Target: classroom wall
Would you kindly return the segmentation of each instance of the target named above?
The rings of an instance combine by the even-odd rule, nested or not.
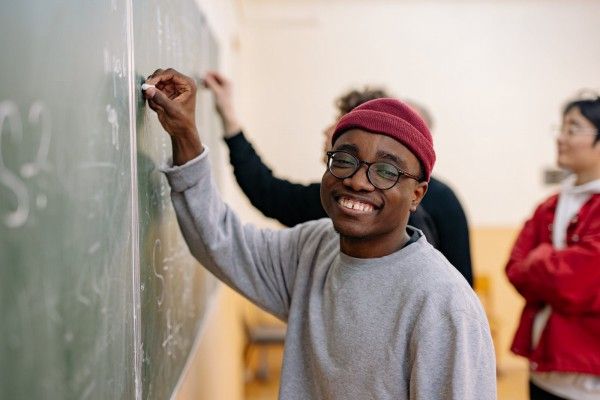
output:
[[[511,248],[515,240],[519,230],[515,228],[497,227],[476,227],[471,229],[471,240],[474,275],[476,279],[477,290],[489,320],[497,356],[497,364],[500,373],[508,370],[525,366],[524,359],[514,355],[509,351],[515,331],[517,327],[524,301],[505,278],[504,269]],[[484,285],[477,285],[482,279],[485,280]]]
[[[248,133],[269,163],[282,175],[305,181],[319,180],[324,168],[321,163],[322,131],[334,118],[333,99],[348,88],[367,83],[384,85],[397,95],[420,101],[431,109],[435,120],[434,138],[438,159],[434,174],[443,178],[455,188],[463,201],[471,221],[476,226],[516,226],[532,212],[534,204],[549,192],[541,183],[542,168],[554,164],[554,146],[550,131],[551,125],[560,123],[559,112],[562,102],[583,87],[599,88],[600,53],[598,49],[600,2],[592,0],[442,0],[417,1],[353,0],[265,0],[246,2],[243,15],[240,80],[238,84],[239,103]]]

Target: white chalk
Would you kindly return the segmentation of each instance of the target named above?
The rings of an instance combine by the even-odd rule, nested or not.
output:
[[[155,85],[143,83],[141,86],[141,89],[144,91],[150,88],[155,88]]]

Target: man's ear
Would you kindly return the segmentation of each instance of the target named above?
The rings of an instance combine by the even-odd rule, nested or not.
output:
[[[416,184],[413,191],[413,195],[410,208],[411,212],[415,212],[418,206],[425,195],[427,191],[428,187],[428,182],[423,181],[425,182],[420,182]]]

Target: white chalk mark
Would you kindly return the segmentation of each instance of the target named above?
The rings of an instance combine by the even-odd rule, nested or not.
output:
[[[8,170],[4,170],[0,165],[0,181],[6,186],[13,191],[13,193],[17,199],[17,208],[13,211],[4,216],[4,221],[7,227],[12,228],[17,228],[25,224],[29,215],[29,196],[25,185]]]
[[[85,275],[87,274],[81,274],[78,280],[78,281],[75,292],[76,298],[79,302],[87,306],[91,306],[91,302],[90,299],[84,296],[82,292],[83,287],[85,280]]]
[[[119,129],[118,116],[116,111],[111,105],[107,105],[106,107],[107,119],[112,129],[112,143],[118,151],[119,149]]]
[[[113,89],[113,97],[118,98],[117,87],[118,78],[123,78],[125,75],[125,68],[124,66],[125,62],[115,56],[112,56],[112,67]]]
[[[17,202],[17,206],[15,210],[5,215],[4,220],[5,225],[10,228],[16,228],[25,224],[29,215],[29,195],[26,187],[23,181],[14,173],[5,166],[2,156],[2,141],[4,134],[5,119],[10,127],[10,133],[15,141],[21,141],[23,129],[21,121],[21,117],[17,107],[12,101],[4,101],[0,103],[0,184],[6,186],[15,197]]]
[[[90,306],[91,304],[91,303],[90,299],[84,296],[83,295],[80,291],[79,289],[77,292],[76,290],[76,297],[79,302],[87,306]]]
[[[36,198],[36,205],[38,209],[45,209],[47,206],[47,196],[43,194],[39,194]]]
[[[157,7],[156,10],[156,29],[158,37],[158,46],[157,46],[159,49],[162,48],[163,29],[163,25],[161,17],[161,11],[159,7]]]
[[[161,244],[160,239],[156,239],[155,242],[153,250],[152,261],[152,266],[154,275],[160,280],[161,286],[161,294],[157,301],[157,302],[159,309],[164,300],[164,277],[160,274],[157,271],[157,253],[161,248]]]
[[[171,334],[169,334],[162,343],[162,347],[165,348],[168,346],[173,339],[173,335]]]
[[[123,63],[121,59],[116,57],[113,57],[113,71],[115,75],[119,77],[123,77],[124,76],[124,72]]]
[[[99,241],[96,241],[88,250],[88,254],[91,255],[97,252],[100,248],[100,246],[101,246]]]
[[[92,279],[92,288],[94,291],[98,296],[98,297],[102,297],[103,294],[98,285],[99,281],[99,279]]]
[[[80,398],[81,400],[85,400],[85,399],[90,397],[94,390],[96,385],[96,381],[92,381],[87,387],[84,391]]]
[[[177,345],[177,338],[180,332],[183,325],[179,322],[174,328],[171,321],[171,309],[167,309],[166,313],[167,325],[167,334],[165,338],[161,344],[163,348],[166,348],[168,356],[172,357],[174,354],[172,350],[173,346]]]
[[[67,331],[64,335],[64,339],[66,343],[71,343],[73,341],[74,337],[74,336],[73,332],[69,331]]]
[[[166,313],[167,325],[167,335],[165,339],[162,343],[162,347],[165,348],[170,344],[174,337],[172,333],[171,316],[171,309],[167,309]],[[168,353],[170,356],[170,352],[168,349]]]
[[[111,71],[111,63],[109,49],[106,47],[105,46],[103,50],[104,62],[104,69],[105,73],[110,73]]]
[[[47,166],[50,143],[52,132],[52,124],[50,115],[46,110],[45,106],[41,101],[37,101],[32,104],[29,111],[28,120],[30,124],[41,124],[41,135],[35,161],[24,164],[21,168],[21,175],[26,178],[32,177],[38,174],[40,170]]]

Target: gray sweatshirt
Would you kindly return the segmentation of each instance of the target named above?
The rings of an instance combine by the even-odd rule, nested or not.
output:
[[[289,229],[269,230],[243,224],[238,217],[222,200],[213,182],[206,149],[202,155],[182,166],[165,169],[172,191],[171,196],[182,232],[193,255],[218,278],[264,309],[288,323],[280,390],[280,399],[342,399],[346,400],[389,399],[471,399],[484,400],[496,398],[495,359],[487,319],[477,298],[465,280],[449,262],[421,236],[417,241],[388,256],[372,259],[359,259],[343,254],[339,247],[339,237],[328,219],[309,222]]]

